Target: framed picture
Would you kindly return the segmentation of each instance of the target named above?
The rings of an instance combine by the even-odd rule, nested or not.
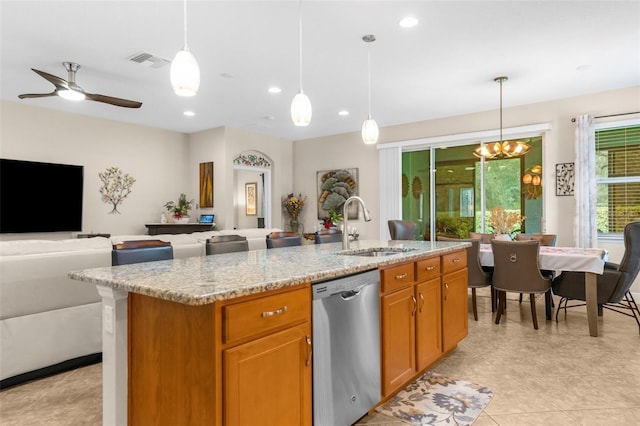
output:
[[[245,183],[245,196],[246,216],[257,215],[257,183],[255,182]]]
[[[318,207],[318,219],[321,220],[325,217],[329,216],[329,211],[333,210],[339,213],[342,213],[342,206],[347,199],[353,195],[358,195],[358,169],[356,168],[322,171],[317,171]],[[358,219],[358,203],[353,203],[349,206],[348,215],[348,219]]]
[[[213,197],[213,162],[199,163],[199,186],[200,190],[199,197],[199,202],[200,208],[214,208]]]
[[[574,163],[560,163],[556,165],[556,196],[569,196],[574,195]]]

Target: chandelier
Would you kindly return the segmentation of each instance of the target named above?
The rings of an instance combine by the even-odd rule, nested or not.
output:
[[[502,100],[502,84],[509,78],[505,76],[500,76],[493,80],[500,83],[500,137],[499,141],[486,144],[484,142],[472,152],[476,157],[488,159],[507,158],[515,157],[526,154],[530,149],[529,145],[521,141],[514,140],[504,141],[503,138],[503,124],[502,115],[503,111]]]

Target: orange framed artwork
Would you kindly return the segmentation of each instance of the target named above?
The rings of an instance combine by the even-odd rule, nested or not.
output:
[[[213,196],[213,171],[214,163],[212,162],[199,163],[199,186],[200,190],[199,199],[200,208],[210,208],[214,207]]]

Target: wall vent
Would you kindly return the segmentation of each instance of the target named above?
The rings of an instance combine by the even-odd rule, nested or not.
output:
[[[139,52],[128,58],[129,60],[143,65],[152,68],[160,68],[166,65],[170,64],[171,61],[161,57],[145,52]]]

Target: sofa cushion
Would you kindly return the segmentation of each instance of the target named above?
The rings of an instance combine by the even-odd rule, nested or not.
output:
[[[8,256],[25,255],[47,253],[76,251],[104,249],[111,249],[111,243],[109,239],[102,237],[96,237],[94,238],[71,239],[59,240],[26,240],[0,241],[0,256]]]

